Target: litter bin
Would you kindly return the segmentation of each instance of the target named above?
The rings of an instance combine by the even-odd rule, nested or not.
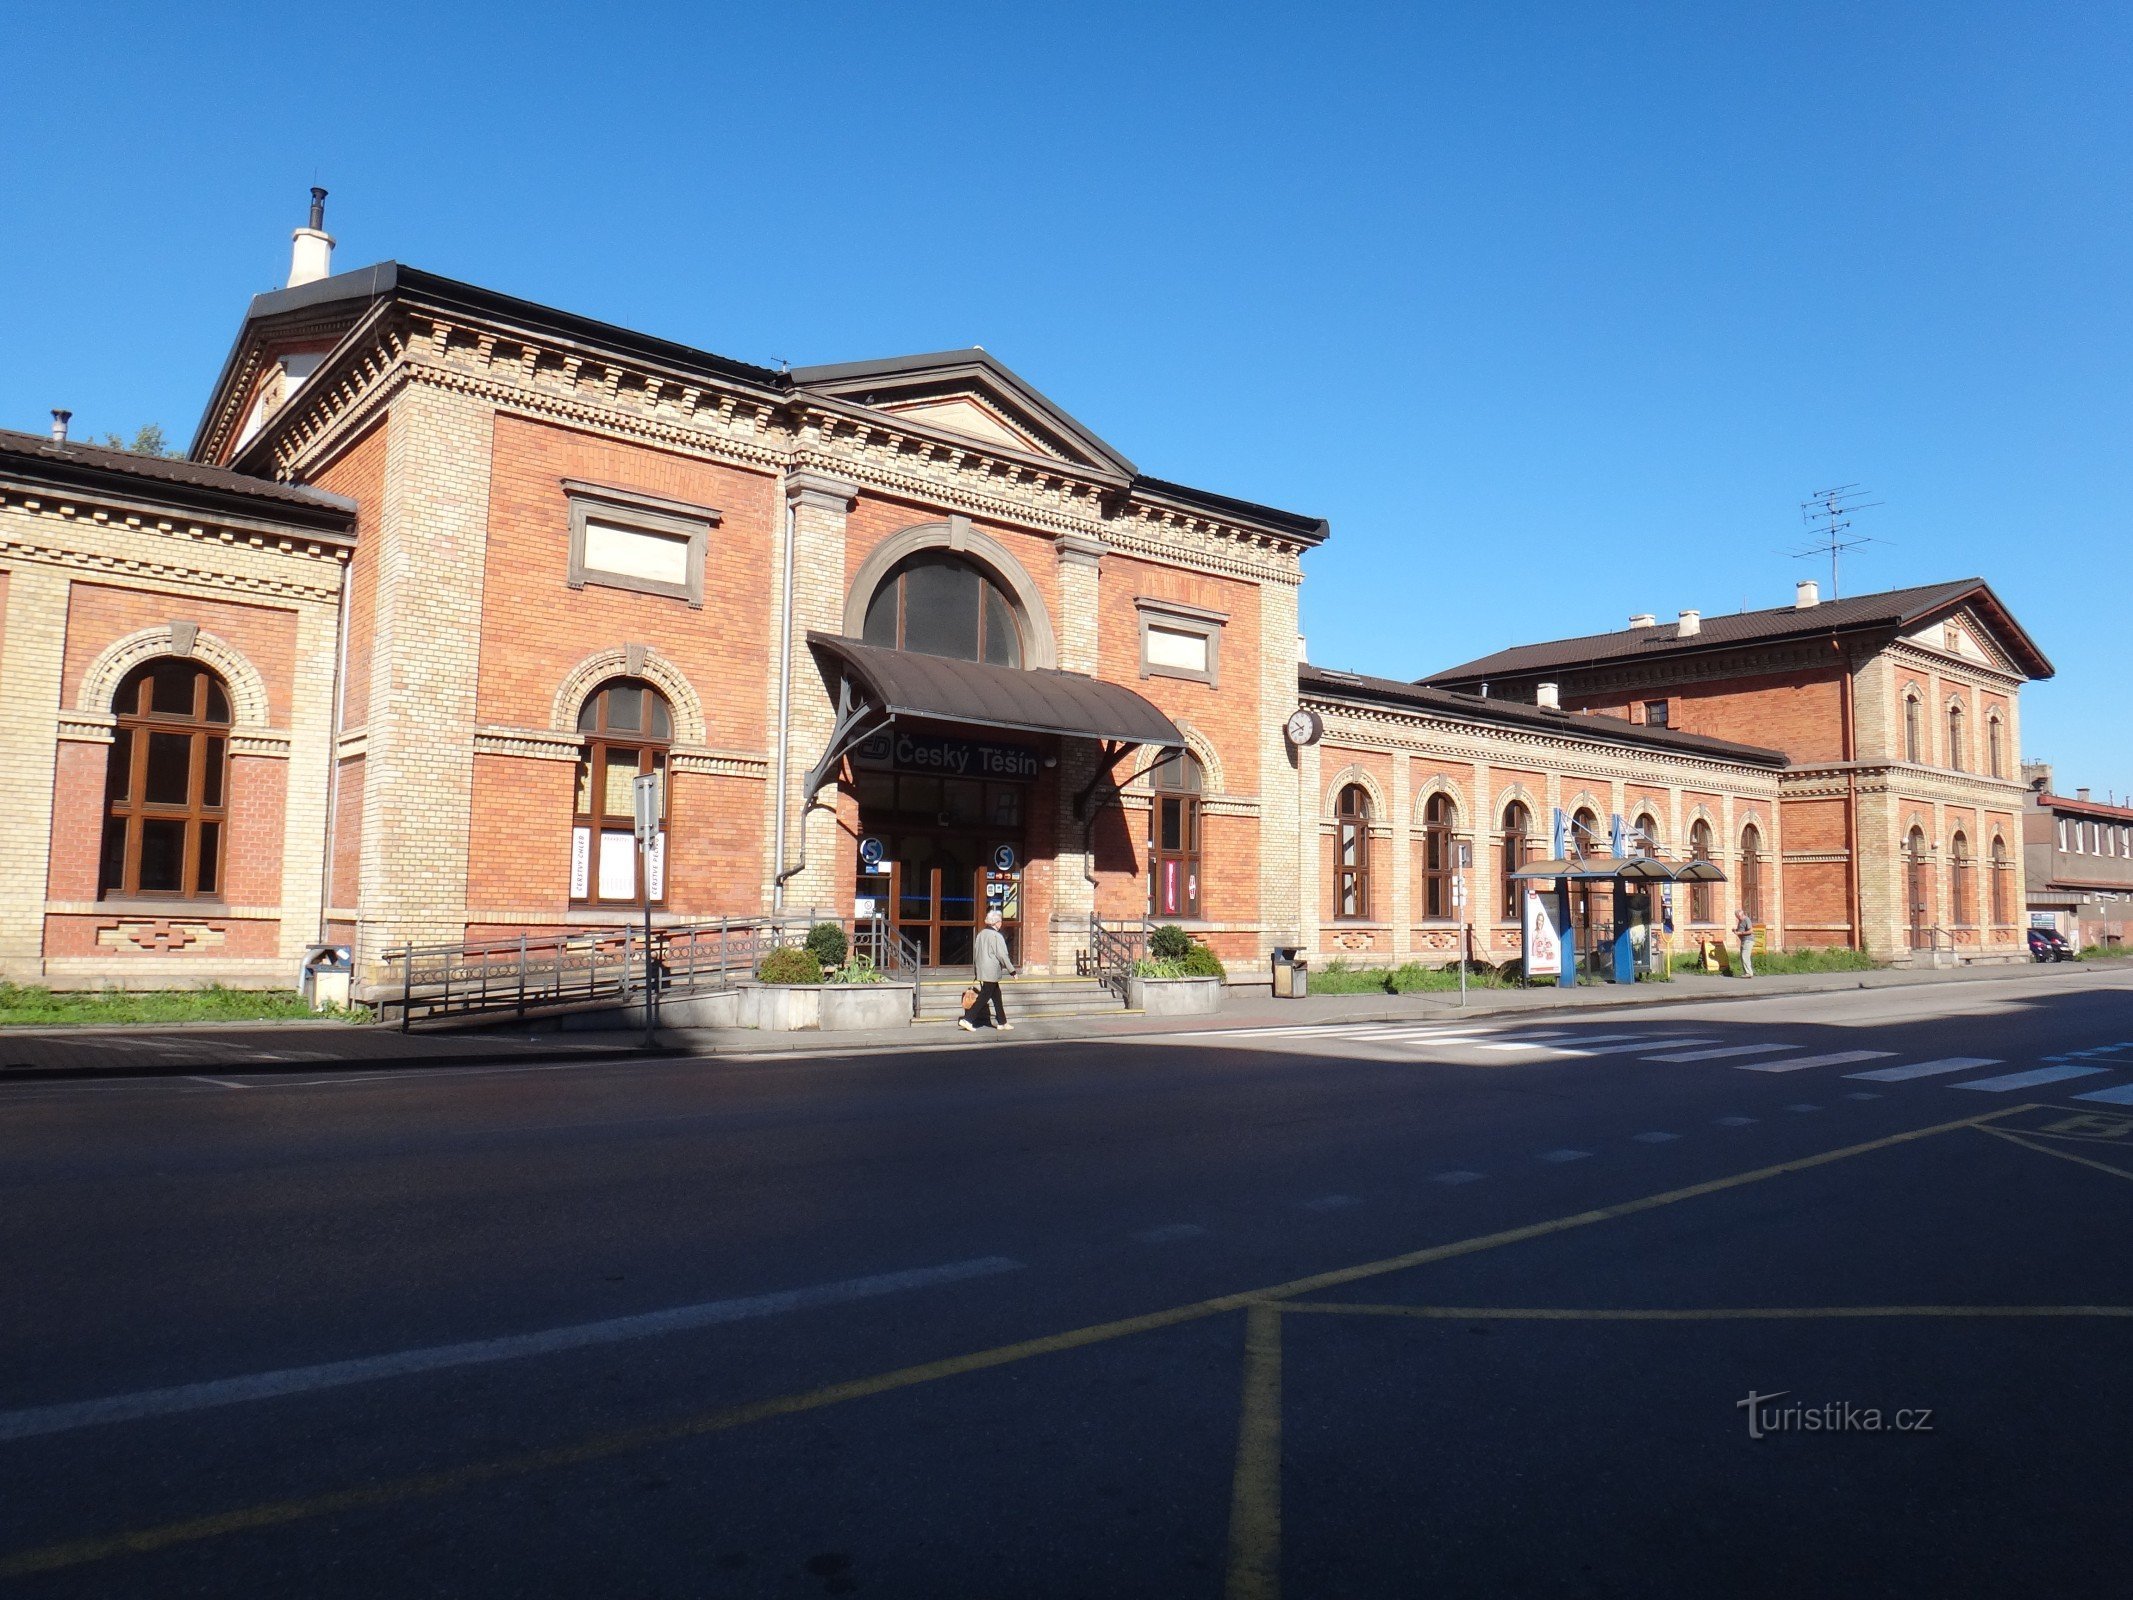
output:
[[[1308,981],[1308,965],[1297,947],[1277,947],[1272,950],[1272,995],[1276,998],[1302,998],[1307,995]]]
[[[352,977],[352,950],[349,946],[328,944],[308,946],[302,968],[302,991],[315,1010],[346,1009],[349,1003]]]

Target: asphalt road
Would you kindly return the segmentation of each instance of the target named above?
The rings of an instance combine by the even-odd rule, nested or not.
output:
[[[858,1057],[10,1086],[0,1099],[0,1590],[33,1595],[1196,1596],[2119,1593],[2132,1570],[2133,974],[2064,984],[1983,983],[1549,1017],[1028,1046],[1001,1041]]]

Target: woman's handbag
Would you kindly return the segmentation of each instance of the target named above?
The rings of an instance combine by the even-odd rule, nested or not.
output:
[[[980,998],[980,991],[974,987],[966,987],[961,996],[961,1009],[966,1013],[970,1012],[978,1005]]]

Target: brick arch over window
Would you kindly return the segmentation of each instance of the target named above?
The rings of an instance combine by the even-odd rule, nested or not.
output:
[[[1426,824],[1430,801],[1440,795],[1447,797],[1452,805],[1452,826],[1455,830],[1463,826],[1467,811],[1464,798],[1458,787],[1439,773],[1431,777],[1419,786],[1414,797],[1413,825],[1418,828]]]
[[[931,550],[949,550],[983,568],[1004,588],[1022,634],[1022,658],[1025,669],[1055,669],[1058,664],[1056,641],[1044,596],[1025,567],[1003,543],[959,520],[924,524],[904,529],[879,543],[860,565],[846,599],[843,634],[857,640],[864,636],[866,613],[872,597],[898,563],[912,555]]]
[[[269,726],[269,701],[263,677],[241,652],[220,637],[204,631],[188,630],[190,638],[181,640],[171,624],[134,632],[114,642],[98,655],[85,672],[76,705],[81,712],[109,717],[113,712],[113,698],[125,677],[142,664],[158,657],[173,656],[192,659],[216,672],[230,693],[234,729],[262,729]]]
[[[666,698],[672,714],[674,744],[684,746],[708,743],[707,726],[702,703],[686,677],[667,659],[646,647],[619,647],[595,653],[574,666],[557,689],[551,712],[551,730],[577,738],[579,713],[587,700],[604,682],[617,677],[638,677],[656,687]]]
[[[1369,820],[1374,826],[1392,820],[1386,797],[1377,780],[1360,765],[1348,765],[1333,776],[1326,787],[1324,799],[1325,815],[1331,817],[1339,812],[1339,798],[1342,790],[1351,784],[1360,786],[1369,798],[1370,806]]]
[[[1205,791],[1214,794],[1228,793],[1225,778],[1219,756],[1212,742],[1193,725],[1178,719],[1175,723],[1184,737],[1188,751],[1199,761],[1203,774]]]

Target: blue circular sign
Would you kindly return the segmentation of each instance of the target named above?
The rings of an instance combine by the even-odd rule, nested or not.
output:
[[[1014,846],[1010,844],[1002,844],[995,847],[992,859],[994,870],[1004,873],[1015,871],[1017,863],[1017,854]]]
[[[884,841],[877,837],[867,837],[860,841],[859,852],[862,865],[871,870],[879,869],[886,856],[886,847]]]

